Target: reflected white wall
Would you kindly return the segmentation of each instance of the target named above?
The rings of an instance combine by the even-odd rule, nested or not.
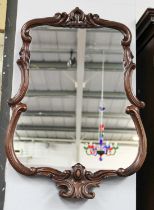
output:
[[[76,160],[75,143],[73,144],[68,143],[68,144],[65,143],[63,144],[51,142],[49,143],[27,142],[29,143],[23,142],[15,142],[14,147],[15,145],[15,149],[21,151],[17,153],[17,154],[19,158],[25,165],[30,166],[36,166],[38,167],[43,165],[44,166],[56,167],[60,170],[68,169],[77,162]],[[121,167],[125,168],[131,165],[135,159],[137,155],[138,150],[138,146],[136,145],[119,145],[119,148],[114,156],[108,156],[104,155],[103,157],[103,161],[99,161],[99,156],[91,156],[87,155],[84,149],[84,144],[80,144],[80,154],[79,156],[80,160],[79,162],[84,165],[87,169],[87,170],[91,170],[93,171],[103,169],[115,169],[115,170]]]

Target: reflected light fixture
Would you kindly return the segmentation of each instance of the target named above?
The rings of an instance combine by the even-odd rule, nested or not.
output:
[[[70,57],[68,61],[67,62],[67,67],[72,67],[75,63],[76,65],[76,59],[77,58],[73,57],[73,50],[71,50],[70,53]]]
[[[104,81],[104,50],[103,53],[102,70],[102,84],[101,97],[99,107],[99,117],[98,134],[98,145],[94,144],[91,142],[83,146],[85,150],[87,155],[90,155],[95,156],[99,155],[99,160],[102,161],[103,159],[103,155],[112,156],[110,155],[115,155],[118,148],[119,148],[117,144],[118,143],[114,143],[114,145],[108,141],[104,142],[104,134],[105,126],[103,122],[103,113],[105,110],[105,108],[103,104],[103,99]]]

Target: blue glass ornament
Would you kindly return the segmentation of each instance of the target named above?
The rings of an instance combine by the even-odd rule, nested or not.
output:
[[[99,159],[101,161],[104,159],[100,156]]]
[[[99,143],[101,145],[103,145],[103,140],[104,139],[100,138]]]

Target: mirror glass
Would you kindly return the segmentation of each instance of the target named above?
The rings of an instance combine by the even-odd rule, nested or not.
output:
[[[111,169],[126,168],[135,160],[138,150],[138,137],[132,119],[125,112],[126,107],[129,103],[124,92],[124,85],[123,52],[121,45],[121,41],[123,37],[120,32],[112,29],[103,28],[97,29],[72,29],[44,26],[31,29],[32,42],[30,46],[31,55],[30,66],[30,82],[29,89],[23,101],[28,106],[28,110],[21,115],[14,138],[14,145],[17,156],[25,165],[32,166],[50,166],[59,169],[66,169],[79,162],[85,166],[88,170]]]

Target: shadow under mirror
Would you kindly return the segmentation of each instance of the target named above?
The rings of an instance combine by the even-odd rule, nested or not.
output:
[[[88,170],[111,169],[126,168],[135,160],[138,150],[138,137],[132,119],[125,112],[126,108],[129,103],[125,95],[124,86],[123,51],[121,45],[122,35],[116,30],[104,28],[98,29],[72,29],[43,26],[31,29],[32,42],[30,46],[31,55],[30,66],[30,84],[29,89],[23,101],[27,104],[28,110],[21,115],[15,134],[14,140],[14,145],[17,156],[25,165],[32,166],[50,166],[62,170],[70,167],[78,162],[84,165]]]

